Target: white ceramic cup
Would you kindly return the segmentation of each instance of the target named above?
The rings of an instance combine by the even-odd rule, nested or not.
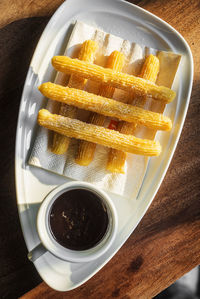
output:
[[[88,183],[82,182],[70,182],[62,185],[56,188],[48,194],[42,203],[39,209],[37,219],[37,228],[40,239],[44,247],[54,255],[59,258],[66,261],[75,262],[88,262],[93,260],[99,257],[107,251],[113,242],[116,235],[118,223],[117,215],[116,210],[112,201],[106,193],[98,188]],[[51,208],[55,200],[63,193],[75,189],[82,189],[87,190],[95,194],[102,202],[106,206],[107,210],[108,218],[108,226],[104,236],[95,246],[89,249],[80,251],[76,250],[71,250],[64,247],[57,242],[52,235],[50,231],[49,223],[48,219]]]

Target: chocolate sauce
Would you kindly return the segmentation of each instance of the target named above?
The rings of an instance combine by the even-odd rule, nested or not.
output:
[[[59,196],[54,202],[50,211],[49,218],[50,229],[53,236],[56,241],[60,244],[66,248],[74,250],[85,250],[91,248],[95,245],[102,239],[106,232],[108,225],[108,216],[106,206],[103,204],[101,199],[94,193],[90,191],[83,189],[75,189],[73,190],[67,191]]]

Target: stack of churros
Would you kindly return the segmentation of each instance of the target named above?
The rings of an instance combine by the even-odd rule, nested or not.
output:
[[[97,144],[108,147],[108,155],[107,170],[114,173],[123,173],[127,153],[149,156],[158,156],[161,151],[161,146],[157,141],[138,138],[134,136],[134,131],[138,124],[156,130],[170,131],[172,124],[171,120],[163,114],[145,110],[145,104],[147,99],[151,98],[164,104],[170,103],[176,96],[175,92],[169,88],[164,86],[159,86],[155,84],[157,76],[159,72],[159,59],[153,55],[149,55],[145,60],[140,73],[138,77],[124,73],[122,71],[126,58],[123,54],[117,51],[112,52],[108,58],[105,67],[94,64],[95,59],[95,55],[98,50],[98,46],[96,42],[89,40],[82,44],[78,59],[73,59],[66,56],[57,56],[53,57],[52,62],[53,67],[58,71],[66,74],[71,75],[68,86],[63,86],[49,82],[43,84],[38,88],[44,96],[61,103],[60,109],[58,114],[53,114],[45,109],[40,110],[38,116],[38,123],[42,126],[55,132],[51,149],[54,154],[62,154],[67,151],[69,144],[70,138],[80,139],[75,161],[78,165],[87,166],[92,162]],[[116,88],[124,90],[130,94],[128,102],[124,103],[114,100],[113,96]],[[84,90],[87,80],[92,80],[98,82],[100,86],[98,94],[93,94]],[[77,120],[77,108],[79,108],[90,111],[87,122]],[[113,130],[104,127],[105,121],[107,117],[118,119],[117,129]]]

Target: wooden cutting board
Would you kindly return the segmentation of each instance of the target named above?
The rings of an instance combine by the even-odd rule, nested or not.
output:
[[[157,195],[147,213],[137,228],[124,245],[108,264],[89,281],[75,290],[64,293],[57,292],[49,288],[46,284],[42,283],[21,298],[70,298],[93,299],[108,298],[141,299],[151,298],[164,289],[184,274],[200,263],[200,170],[200,128],[199,123],[200,101],[200,86],[199,82],[200,74],[200,41],[199,37],[200,29],[200,8],[198,0],[187,0],[183,1],[175,0],[151,0],[135,1],[131,2],[140,6],[155,14],[166,21],[179,31],[187,41],[192,49],[195,65],[193,90],[189,109],[183,131],[171,165]],[[1,27],[15,20],[28,17],[50,15],[64,0],[26,0],[0,0],[0,23]],[[8,206],[11,199],[10,194],[6,195],[6,189],[8,185],[9,174],[6,165],[12,168],[12,163],[11,155],[14,155],[10,147],[5,148],[3,143],[1,149],[1,164],[2,176],[5,188],[2,184],[2,191],[6,200],[3,209]],[[22,79],[13,77],[13,68],[6,75],[12,80],[11,90],[5,89],[3,105],[4,115],[0,120],[1,127],[5,128],[4,119],[10,111],[9,100],[11,101],[16,94],[14,89],[16,84],[23,84]],[[19,258],[17,254],[12,254],[12,260],[9,254],[10,248],[5,248],[4,259],[12,270],[12,275],[17,274],[17,267],[13,268]],[[4,138],[12,141],[8,134],[11,127],[15,133],[16,121],[10,121],[10,126],[4,130],[6,134],[1,133]],[[3,73],[3,67],[1,72],[5,82],[9,82]],[[27,276],[31,277],[33,271],[28,271]],[[12,289],[12,285],[7,284],[7,290]],[[4,90],[3,85],[0,89],[2,95]],[[18,218],[15,212],[13,219]],[[2,223],[6,223],[7,215]],[[18,107],[15,103],[15,113]],[[4,231],[0,230],[2,237]],[[6,238],[12,238],[12,234]],[[31,38],[27,37],[30,43]],[[18,248],[18,252],[23,249]],[[6,141],[5,145],[10,143]]]

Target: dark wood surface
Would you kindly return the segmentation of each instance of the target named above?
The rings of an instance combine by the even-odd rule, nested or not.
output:
[[[160,189],[147,213],[135,231],[121,249],[106,266],[84,285],[72,291],[64,293],[55,292],[42,282],[34,267],[27,259],[27,251],[20,226],[17,209],[14,180],[14,159],[15,137],[18,110],[23,86],[29,64],[37,42],[47,22],[50,17],[31,18],[14,22],[0,30],[0,101],[1,105],[0,130],[1,169],[0,194],[0,298],[17,298],[25,294],[23,298],[116,298],[151,298],[184,274],[200,263],[200,127],[199,123],[200,107],[200,41],[199,37],[200,29],[200,6],[199,1],[187,0],[183,1],[173,0],[167,1],[154,0],[150,1],[130,1],[146,9],[160,17],[176,28],[188,42],[192,50],[195,64],[194,81],[191,101],[182,134],[172,162]],[[47,14],[46,10],[43,14]]]
[[[55,1],[49,0],[1,0],[0,3],[0,28],[14,21],[19,20],[23,18],[33,17],[50,16],[58,7],[58,6],[64,2],[64,0],[53,0]]]

